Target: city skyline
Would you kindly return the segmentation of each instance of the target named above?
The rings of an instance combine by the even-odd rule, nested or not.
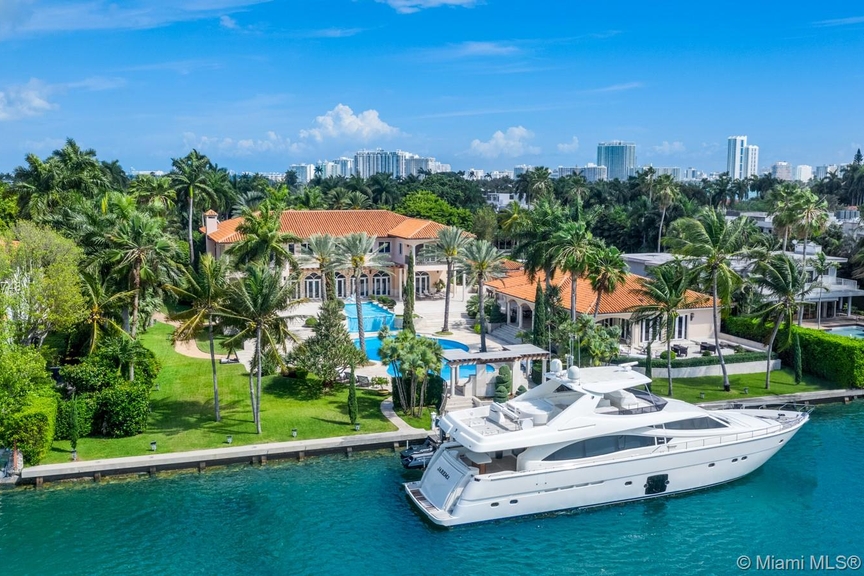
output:
[[[295,4],[253,0],[202,0],[180,9],[164,0],[132,0],[119,6],[104,1],[12,0],[0,4],[0,105],[0,171],[12,170],[29,151],[44,157],[69,137],[132,170],[167,170],[171,159],[195,147],[220,164],[250,171],[283,170],[293,164],[350,156],[360,148],[402,149],[452,165],[453,169],[509,169],[516,164],[582,166],[596,162],[595,143],[613,140],[635,141],[639,165],[696,167],[707,172],[724,171],[727,136],[744,133],[760,145],[760,171],[779,160],[815,166],[846,163],[862,143],[854,123],[838,121],[838,111],[857,109],[855,95],[864,87],[855,56],[864,46],[864,19],[836,1],[775,11],[758,5],[746,23],[729,11],[681,3],[651,7],[628,1],[613,13],[602,6],[537,3],[528,10],[506,0],[328,0],[304,6],[303,26],[297,23]],[[801,70],[820,70],[819,82],[799,83]],[[675,18],[686,6],[689,25]],[[770,14],[772,26],[767,30],[758,23]]]

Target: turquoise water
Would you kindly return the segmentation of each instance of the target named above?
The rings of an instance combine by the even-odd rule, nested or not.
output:
[[[367,357],[371,360],[380,362],[380,353],[381,341],[375,336],[366,339],[366,349]],[[457,349],[466,351],[470,350],[468,346],[457,341],[435,338],[444,350]],[[470,376],[476,374],[477,367],[473,365],[459,366],[459,379],[466,379]],[[445,382],[449,382],[451,371],[450,366],[444,365],[440,373]],[[388,366],[388,373],[391,377],[396,375],[392,366]],[[494,368],[490,365],[487,365],[486,372],[493,372]],[[354,340],[355,346],[359,346],[359,339]]]
[[[143,479],[0,492],[0,565],[4,574],[234,574],[241,575],[310,574],[357,575],[398,574],[532,574],[736,574],[735,560],[742,555],[772,554],[792,558],[812,554],[864,554],[864,451],[864,403],[818,408],[810,424],[760,470],[737,482],[695,493],[584,511],[521,518],[445,530],[424,522],[403,495],[401,483],[419,475],[402,469],[393,453],[358,454],[351,459],[333,456],[262,467],[240,467]]]
[[[828,330],[829,333],[856,338],[864,338],[864,328],[857,326],[846,326]]]
[[[363,317],[364,332],[376,332],[386,325],[390,330],[394,329],[394,323],[395,315],[387,309],[372,302],[363,302],[361,305]],[[355,303],[346,303],[344,309],[345,314],[347,318],[349,332],[358,332],[359,323]]]

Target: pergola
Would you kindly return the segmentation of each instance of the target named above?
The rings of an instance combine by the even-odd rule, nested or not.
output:
[[[535,360],[540,360],[542,364],[542,374],[546,372],[547,361],[550,357],[550,352],[531,344],[522,344],[518,345],[508,345],[502,351],[484,352],[473,352],[456,349],[445,350],[443,355],[444,361],[450,368],[450,394],[455,394],[456,385],[458,381],[459,366],[472,365],[478,366],[477,373],[478,383],[486,384],[487,373],[486,364],[500,364],[513,363],[512,370],[514,375],[513,386],[516,386],[516,375],[521,373],[518,364],[522,361],[527,361],[529,365],[528,374],[530,374],[530,363]],[[483,375],[484,382],[480,382],[480,375]]]

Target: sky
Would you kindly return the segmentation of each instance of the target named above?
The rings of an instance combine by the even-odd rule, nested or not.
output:
[[[864,7],[848,2],[637,2],[474,0],[323,0],[307,1],[225,0],[0,0],[0,172],[11,171],[30,151],[44,158],[70,137],[107,160],[118,159],[127,170],[168,170],[171,160],[195,147],[221,166],[237,171],[285,171],[289,164],[350,156],[360,148],[402,149],[450,163],[454,169],[511,169],[516,164],[570,166],[596,162],[596,143],[616,139],[637,142],[637,163],[725,171],[726,137],[743,134],[760,147],[760,166],[780,160],[807,165],[848,162],[864,141]]]

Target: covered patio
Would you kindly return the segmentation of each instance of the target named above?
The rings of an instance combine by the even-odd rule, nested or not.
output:
[[[455,349],[444,351],[444,361],[450,368],[449,394],[454,397],[457,392],[459,366],[473,365],[477,367],[476,375],[470,378],[464,389],[464,396],[491,397],[494,393],[494,385],[490,393],[491,377],[495,377],[495,372],[487,372],[486,365],[499,366],[510,365],[513,376],[511,395],[521,385],[528,385],[526,374],[531,374],[531,363],[539,359],[542,363],[542,373],[546,372],[547,362],[550,357],[550,352],[530,344],[506,345],[503,350],[487,352],[474,352]],[[526,371],[522,373],[521,362],[525,362]]]

